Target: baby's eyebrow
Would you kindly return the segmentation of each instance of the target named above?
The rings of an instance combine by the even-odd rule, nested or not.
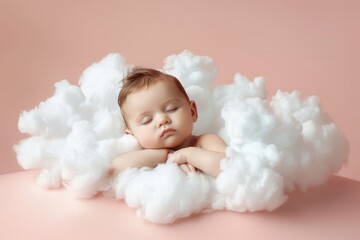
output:
[[[175,103],[180,102],[180,100],[176,98],[173,99],[172,99],[165,101],[162,105],[164,106],[170,103]]]

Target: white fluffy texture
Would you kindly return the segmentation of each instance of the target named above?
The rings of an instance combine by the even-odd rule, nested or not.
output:
[[[172,163],[158,165],[155,169],[146,168],[138,169],[131,169],[120,174],[114,183],[115,196],[120,199],[124,199],[129,206],[138,209],[137,214],[142,218],[157,223],[170,223],[180,217],[185,217],[203,210],[205,206],[209,206],[211,199],[213,179],[204,174],[190,173],[189,175],[185,173],[176,165]]]
[[[124,123],[117,105],[117,98],[121,85],[121,80],[129,67],[122,56],[118,54],[111,54],[86,69],[80,80],[80,86],[75,86],[64,80],[55,84],[55,94],[37,107],[21,114],[19,121],[19,131],[32,135],[15,146],[19,164],[25,169],[42,168],[37,182],[45,188],[55,188],[63,185],[67,187],[78,197],[91,197],[100,191],[119,199],[124,199],[129,206],[137,209],[138,215],[147,220],[158,223],[170,223],[181,217],[213,209],[226,209],[240,212],[244,211],[273,210],[280,206],[287,198],[286,194],[296,188],[304,190],[311,186],[322,184],[332,174],[338,171],[347,160],[349,149],[347,141],[342,135],[338,128],[322,110],[316,96],[301,101],[299,92],[286,93],[279,91],[271,98],[266,98],[264,78],[255,78],[253,82],[237,73],[232,84],[215,86],[212,90],[209,85],[216,77],[217,70],[211,58],[196,55],[187,51],[166,58],[163,71],[179,78],[191,98],[197,102],[199,118],[195,125],[194,134],[209,132],[218,133],[228,144],[225,158],[220,162],[221,172],[216,179],[201,173],[186,174],[176,165],[172,163],[161,164],[153,169],[146,168],[126,170],[113,179],[107,179],[107,171],[112,159],[123,152],[139,149],[139,145],[133,137],[124,134]]]

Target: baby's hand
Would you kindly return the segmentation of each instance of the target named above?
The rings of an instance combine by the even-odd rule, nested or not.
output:
[[[181,164],[179,165],[178,165],[185,173],[196,172],[197,172],[196,168],[190,164]]]
[[[184,172],[188,173],[193,172],[197,172],[197,169],[192,165],[188,163],[187,155],[189,149],[185,148],[184,148],[168,154],[168,161],[174,163],[178,164],[178,165]]]
[[[181,149],[174,152],[168,154],[168,161],[173,163],[182,164],[186,164],[188,163],[186,153],[186,149]]]

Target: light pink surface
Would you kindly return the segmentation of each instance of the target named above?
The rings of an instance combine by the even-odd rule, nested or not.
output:
[[[89,240],[94,239],[154,239],[158,240],[169,239],[265,239],[270,240],[295,239],[337,239],[358,239],[360,232],[359,224],[360,220],[360,182],[340,177],[333,177],[326,185],[310,189],[306,192],[296,192],[290,195],[290,200],[274,212],[240,213],[221,211],[198,215],[180,220],[170,225],[158,225],[142,221],[136,217],[135,211],[127,207],[125,203],[105,198],[101,196],[86,200],[75,200],[65,189],[46,191],[35,184],[36,171],[9,174],[0,176],[0,224],[1,228],[0,239],[35,239],[39,240],[46,239],[56,240],[65,239]]]
[[[357,146],[360,141],[360,115],[359,106],[360,72],[359,68],[360,56],[360,1],[322,0],[289,1],[285,0],[222,1],[218,0],[151,1],[121,0],[88,1],[0,0],[0,104],[1,134],[0,141],[2,160],[0,164],[0,174],[12,172],[20,170],[11,146],[26,136],[20,134],[17,129],[18,116],[22,110],[29,110],[53,94],[55,82],[65,78],[76,84],[82,71],[88,66],[111,52],[121,53],[127,58],[129,63],[161,68],[163,59],[168,55],[179,53],[186,48],[197,54],[212,56],[219,68],[218,83],[231,81],[234,74],[238,71],[251,78],[262,74],[266,79],[270,96],[279,88],[288,91],[299,90],[304,97],[315,94],[320,96],[323,106],[348,137],[351,147],[350,163],[341,173],[341,175],[360,180],[360,150]]]

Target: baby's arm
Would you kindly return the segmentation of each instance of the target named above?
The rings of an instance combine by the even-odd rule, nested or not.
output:
[[[200,136],[198,142],[198,147],[190,147],[181,149],[175,152],[170,155],[170,159],[171,161],[179,164],[188,163],[200,170],[210,175],[215,177],[219,174],[220,170],[220,161],[225,158],[226,143],[220,138],[216,135],[210,134],[205,134]]]
[[[115,175],[124,170],[128,168],[150,167],[152,168],[161,163],[165,163],[167,159],[168,151],[167,149],[146,149],[125,153],[120,155],[113,160],[110,167],[109,171],[109,175]]]

